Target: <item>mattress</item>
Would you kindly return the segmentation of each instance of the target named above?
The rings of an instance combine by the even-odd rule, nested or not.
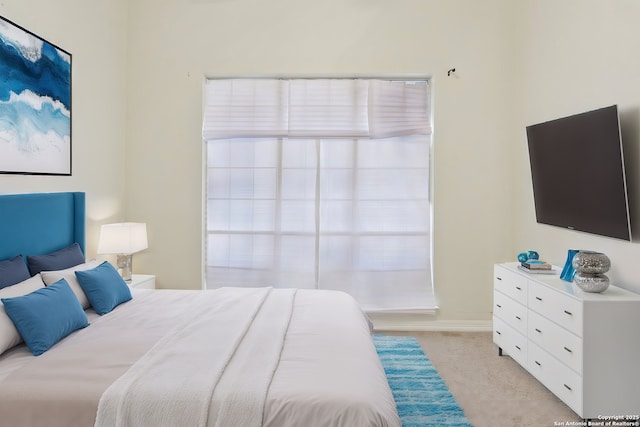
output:
[[[169,342],[168,350],[172,355],[205,353],[206,358],[217,353],[228,353],[232,359],[210,360],[211,369],[219,365],[224,367],[227,377],[214,377],[214,392],[208,400],[209,416],[194,425],[216,426],[217,390],[224,383],[231,388],[236,382],[242,391],[251,380],[240,380],[244,361],[238,362],[233,371],[233,357],[240,357],[242,351],[231,350],[217,338],[188,340],[176,327],[190,325],[200,318],[193,309],[195,301],[206,295],[208,312],[232,312],[227,300],[241,291],[231,288],[207,291],[157,290],[133,289],[133,299],[101,317],[87,309],[90,326],[72,333],[43,354],[35,358],[24,345],[17,346],[0,356],[0,412],[3,426],[92,426],[96,424],[98,408],[106,408],[105,400],[122,381],[154,355],[161,343]],[[261,356],[255,349],[271,342],[278,356],[266,381],[266,396],[260,410],[261,425],[270,427],[303,426],[401,426],[393,398],[370,335],[370,324],[352,297],[338,291],[298,290],[292,300],[291,311],[281,344],[278,344],[278,328],[270,324],[270,313],[259,313],[263,306],[259,304],[257,314],[249,316],[250,328],[241,331],[237,340],[253,350],[244,352],[244,357]],[[206,321],[213,337],[218,337],[236,321]],[[178,367],[156,370],[153,378],[161,384],[183,370]],[[136,418],[135,425],[158,427],[158,421],[142,415]],[[133,394],[142,401],[153,401],[158,394],[152,390]],[[119,414],[110,414],[121,426],[134,425]],[[189,405],[176,395],[176,406]],[[279,297],[285,290],[272,289],[271,293]],[[192,356],[185,356],[184,364],[191,363]],[[277,305],[270,309],[277,313]],[[216,351],[216,343],[223,347]]]

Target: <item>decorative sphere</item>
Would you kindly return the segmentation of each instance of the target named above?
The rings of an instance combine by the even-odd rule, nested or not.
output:
[[[605,273],[610,269],[611,265],[610,259],[605,254],[591,251],[579,251],[574,257],[572,261],[572,265],[575,270],[582,273],[595,274],[600,274]]]
[[[577,272],[574,277],[574,283],[581,289],[586,292],[595,293],[603,292],[605,290],[609,287],[609,279],[606,275],[602,274],[593,274]]]
[[[529,250],[531,251],[528,251],[528,259],[534,260],[538,260],[539,258],[539,253],[533,250]]]
[[[529,259],[528,254],[527,252],[522,252],[518,254],[517,258],[519,262],[525,262]]]

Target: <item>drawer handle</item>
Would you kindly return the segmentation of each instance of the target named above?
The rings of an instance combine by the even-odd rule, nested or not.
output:
[[[496,333],[499,335],[501,335],[501,332],[497,330],[496,329]]]
[[[569,386],[565,384],[562,385],[567,389],[567,390],[572,391],[572,388]]]
[[[542,301],[542,298],[541,298],[537,296],[535,298],[537,299],[535,300]]]
[[[521,287],[517,286],[516,285],[516,289],[519,291],[523,290],[522,289]]]
[[[537,361],[535,361],[536,365],[541,366],[541,363]]]
[[[516,316],[514,317],[518,320],[521,320],[520,316]]]
[[[563,349],[570,353],[572,353],[572,350],[566,347],[566,346],[562,347],[565,348]]]
[[[517,345],[515,345],[515,348],[519,350],[521,350],[521,348]]]
[[[566,310],[564,310],[564,313],[570,316],[574,315],[570,312]]]
[[[495,305],[499,308],[501,308],[503,307],[499,304],[497,304]]]
[[[542,333],[540,329],[536,328],[535,327],[535,331],[539,333]]]
[[[501,281],[503,279],[500,277],[496,277],[497,280]]]

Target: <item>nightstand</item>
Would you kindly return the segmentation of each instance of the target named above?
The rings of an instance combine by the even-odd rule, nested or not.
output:
[[[146,289],[155,289],[155,275],[132,274],[132,278],[130,282],[126,282],[131,288]]]

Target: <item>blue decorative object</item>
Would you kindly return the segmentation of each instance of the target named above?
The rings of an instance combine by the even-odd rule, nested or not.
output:
[[[0,173],[71,175],[71,54],[12,22],[0,16],[0,90],[0,135],[3,135],[3,154],[0,158]]]
[[[376,334],[373,338],[379,356],[385,371],[403,427],[433,426],[452,427],[472,427],[468,420],[434,367],[423,352],[415,337],[399,336],[390,336]]]
[[[517,258],[519,262],[525,262],[529,259],[528,252],[522,252],[518,254]]]
[[[571,249],[568,252],[566,261],[564,267],[560,276],[561,279],[570,282],[572,282],[576,272],[572,264],[574,256],[580,251]]]
[[[78,243],[74,242],[69,246],[47,254],[34,256],[27,256],[27,263],[31,275],[35,275],[43,271],[53,271],[67,269],[83,263],[85,262],[85,257]]]
[[[132,299],[132,295],[128,286],[117,271],[108,261],[105,261],[94,269],[89,270],[75,271],[75,274],[80,286],[87,297],[91,305],[99,315],[107,314],[117,306]]]
[[[539,258],[539,253],[533,250],[529,250],[531,251],[528,251],[528,259],[531,260],[538,260]]]
[[[31,277],[29,271],[22,255],[17,255],[11,259],[0,261],[0,289],[9,286],[13,285],[28,279]]]
[[[45,352],[60,340],[76,330],[83,328],[89,325],[85,312],[65,279],[61,279],[60,281],[26,295],[12,298],[1,298],[5,310],[33,355],[37,356]]]

